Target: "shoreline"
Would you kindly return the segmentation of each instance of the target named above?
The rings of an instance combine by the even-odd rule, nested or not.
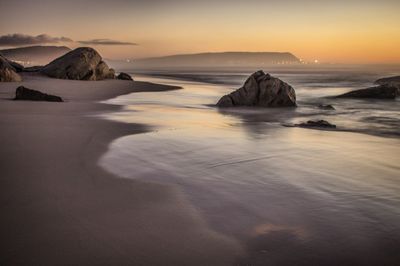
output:
[[[108,101],[130,106],[119,114],[113,114],[110,118],[116,121],[130,121],[157,126],[157,132],[127,136],[114,141],[101,162],[105,169],[125,178],[139,180],[178,185],[214,230],[228,236],[234,236],[244,247],[246,254],[238,258],[233,265],[262,265],[269,262],[278,265],[306,264],[325,265],[339,265],[345,261],[352,261],[357,264],[369,261],[376,264],[382,261],[389,265],[398,259],[395,254],[386,251],[396,247],[398,224],[396,209],[399,195],[397,177],[398,140],[356,133],[283,127],[274,121],[273,113],[278,113],[275,118],[287,119],[295,115],[291,112],[286,113],[284,109],[238,110],[230,115],[203,104],[214,100],[228,88],[181,81],[142,77],[146,81],[181,86],[186,89],[166,93],[158,100],[158,93],[146,93],[137,97],[133,94]],[[390,229],[384,233],[378,229],[383,226]],[[335,243],[343,243],[343,249],[338,249]],[[356,233],[360,238],[352,238]],[[370,254],[366,260],[364,253]]]
[[[123,136],[148,132],[147,125],[118,123],[92,116],[102,113],[116,111],[124,107],[98,102],[128,93],[150,91],[162,91],[178,88],[143,82],[130,82],[114,80],[102,81],[76,81],[52,79],[25,73],[23,83],[0,83],[0,122],[2,126],[0,138],[2,148],[0,152],[2,174],[1,185],[1,207],[3,211],[1,265],[29,264],[54,265],[122,264],[163,265],[189,264],[194,265],[228,265],[243,251],[236,242],[210,230],[194,208],[177,187],[124,179],[107,172],[98,165],[98,160],[107,150],[112,141]],[[11,101],[15,88],[21,85],[63,97],[65,103]]]

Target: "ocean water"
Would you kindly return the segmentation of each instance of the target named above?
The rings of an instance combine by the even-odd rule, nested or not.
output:
[[[296,91],[299,107],[266,109],[258,108],[217,109],[213,106],[221,96],[241,86],[250,72],[194,71],[136,74],[134,79],[180,86],[184,89],[165,92],[144,92],[121,96],[106,102],[125,106],[122,111],[103,115],[104,118],[129,123],[143,123],[154,129],[149,133],[126,136],[115,140],[98,164],[121,177],[177,185],[212,229],[240,242],[247,254],[235,258],[235,265],[400,265],[400,100],[363,100],[333,99],[328,97],[354,89],[370,86],[375,78],[391,74],[377,71],[279,71],[273,74],[293,85]],[[337,125],[337,130],[319,130],[285,127],[281,125],[310,119],[325,119]],[[337,110],[327,111],[316,108],[320,103],[333,105]]]

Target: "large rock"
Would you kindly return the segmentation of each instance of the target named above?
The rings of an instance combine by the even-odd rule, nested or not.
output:
[[[235,91],[229,94],[224,96],[218,101],[217,106],[220,107],[247,106],[274,107],[296,107],[296,97],[295,90],[288,84],[279,79],[266,74],[260,70],[250,76],[242,87]]]
[[[128,74],[123,72],[121,72],[117,77],[117,79],[124,80],[128,80],[133,81],[132,77]]]
[[[400,91],[399,87],[393,84],[387,84],[369,88],[356,90],[348,92],[338,96],[335,97],[340,98],[360,98],[369,99],[367,98],[374,99],[394,99],[400,95]]]
[[[23,86],[21,86],[16,89],[16,92],[14,100],[21,100],[38,101],[42,101],[59,102],[63,102],[62,98],[58,96],[46,94],[35,90],[29,89]]]
[[[82,47],[74,50],[58,58],[51,62],[42,69],[41,72],[50,77],[63,79],[82,80],[100,80],[114,78],[115,76],[114,70],[110,69],[96,50],[88,47]]]
[[[15,68],[14,68],[6,58],[1,55],[0,56],[0,82],[18,82],[22,81],[22,79],[20,75],[15,72],[17,72]]]

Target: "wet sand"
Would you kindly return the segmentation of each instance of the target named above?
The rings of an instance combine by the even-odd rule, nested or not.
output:
[[[307,88],[310,84],[296,87],[301,103],[297,109],[239,108],[222,110],[214,108],[212,104],[229,91],[229,85],[217,85],[174,79],[165,79],[135,75],[139,80],[184,87],[180,90],[152,93],[138,93],[114,98],[107,102],[127,106],[124,110],[107,115],[108,119],[150,125],[156,130],[149,133],[126,136],[113,141],[108,151],[100,160],[100,164],[109,171],[127,179],[157,182],[179,186],[212,229],[227,236],[235,237],[245,249],[245,254],[237,257],[234,265],[397,265],[400,260],[398,251],[400,235],[400,171],[398,164],[400,141],[397,137],[384,137],[396,127],[385,128],[384,124],[372,124],[369,117],[399,117],[398,101],[367,102],[334,102],[336,110],[329,112],[314,107],[326,93],[349,89],[336,84],[323,90],[318,87],[316,91]],[[326,119],[335,123],[341,131],[319,130],[285,127],[280,124],[294,119]],[[365,134],[350,132],[352,121],[358,121],[357,128],[363,126]]]
[[[56,80],[34,75],[23,75],[24,83],[0,83],[0,161],[1,177],[0,181],[1,231],[1,265],[229,265],[243,251],[238,243],[209,229],[194,207],[190,205],[178,188],[163,184],[124,179],[106,172],[98,166],[98,160],[106,151],[111,141],[125,135],[148,132],[146,125],[120,123],[99,119],[94,116],[104,113],[119,110],[121,106],[99,103],[103,100],[127,93],[143,91],[164,91],[176,88],[143,82],[114,81],[103,81],[93,82]],[[59,103],[10,101],[19,85],[61,96],[67,102]]]

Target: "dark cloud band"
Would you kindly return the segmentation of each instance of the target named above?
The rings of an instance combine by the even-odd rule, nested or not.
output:
[[[124,42],[115,40],[105,39],[94,39],[92,40],[82,41],[78,41],[79,43],[87,45],[129,45],[134,46],[139,44],[136,43],[128,42]]]
[[[35,36],[28,35],[22,34],[7,34],[9,35],[4,35],[0,36],[0,46],[19,46],[28,45],[41,44],[54,43],[67,42],[71,42],[74,41],[69,38],[65,37],[53,37],[46,34],[43,34]]]

